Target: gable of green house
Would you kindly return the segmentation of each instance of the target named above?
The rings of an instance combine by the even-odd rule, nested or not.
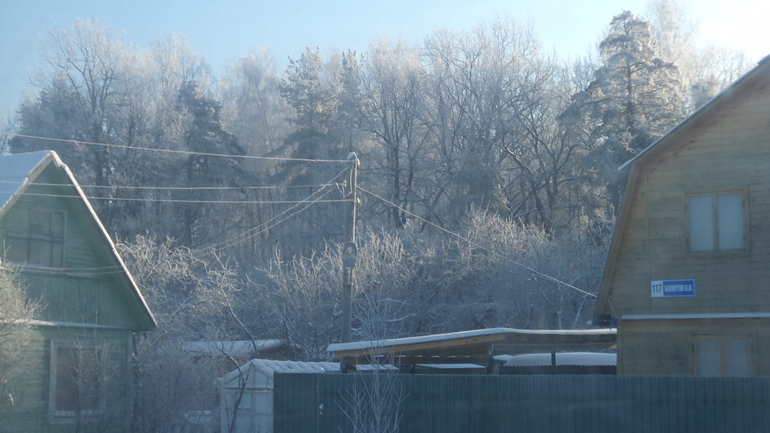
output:
[[[47,163],[25,189],[17,194],[0,212],[0,233],[4,254],[4,264],[20,269],[20,278],[27,287],[31,298],[44,300],[41,320],[72,323],[83,323],[118,327],[135,330],[146,330],[154,328],[154,322],[130,275],[126,271],[109,238],[65,166],[61,167],[54,163]]]
[[[3,371],[4,390],[13,400],[13,405],[4,407],[0,429],[4,432],[66,432],[83,431],[130,432],[132,397],[132,366],[133,332],[154,329],[155,321],[142,296],[109,237],[71,173],[54,152],[36,152],[0,157],[0,243],[3,268],[14,270],[31,299],[39,300],[43,308],[33,322],[35,329],[23,351],[24,364],[12,374]]]

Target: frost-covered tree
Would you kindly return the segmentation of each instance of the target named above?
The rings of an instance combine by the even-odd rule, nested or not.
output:
[[[576,128],[582,131],[576,135],[590,152],[589,167],[598,175],[596,181],[607,186],[610,208],[615,209],[619,203],[622,190],[622,182],[615,169],[669,130],[685,116],[686,100],[677,66],[661,56],[648,22],[627,11],[614,17],[610,25],[608,33],[599,46],[601,64],[594,74],[594,79],[585,90],[575,95],[569,113]]]
[[[223,121],[228,130],[234,134],[249,155],[273,155],[283,144],[289,130],[290,107],[280,93],[280,79],[275,70],[274,60],[266,49],[242,57],[229,67],[220,84],[221,101],[223,108]]]
[[[137,236],[133,242],[118,242],[117,246],[132,273],[157,321],[157,328],[152,332],[135,336],[134,409],[133,432],[167,432],[178,431],[179,425],[187,420],[190,413],[214,409],[216,404],[216,380],[219,375],[238,366],[237,362],[224,356],[219,360],[203,356],[196,356],[183,350],[185,341],[248,339],[248,330],[241,329],[234,315],[238,285],[233,270],[217,260],[215,255],[203,255],[199,252],[179,245],[172,238],[158,239],[151,236]],[[211,426],[218,424],[214,418]]]
[[[24,347],[31,343],[32,324],[31,320],[35,318],[40,305],[26,296],[26,290],[16,278],[12,271],[5,269],[0,269],[0,414],[1,416],[5,407],[15,404],[16,391],[24,392],[26,390],[16,390],[9,387],[16,375],[27,374],[31,365]]]
[[[652,32],[657,42],[662,56],[676,64],[680,70],[682,83],[687,93],[688,103],[687,112],[694,111],[749,69],[750,63],[744,54],[738,50],[720,49],[714,46],[696,47],[697,25],[690,19],[686,9],[681,0],[656,0],[650,4],[650,20]]]
[[[404,209],[416,210],[422,206],[422,200],[426,197],[425,178],[429,175],[427,155],[428,150],[429,130],[424,121],[426,107],[423,90],[425,79],[417,49],[408,45],[404,40],[394,41],[381,40],[371,45],[363,83],[362,107],[366,127],[377,147],[362,157],[372,160],[369,165],[374,173],[371,178],[377,191],[390,201],[399,206],[387,208],[387,224],[400,229],[408,222]]]

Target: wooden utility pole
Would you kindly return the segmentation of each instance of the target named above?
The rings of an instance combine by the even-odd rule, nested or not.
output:
[[[350,200],[347,205],[348,209],[346,216],[347,242],[343,248],[343,285],[342,308],[341,342],[350,342],[352,329],[352,304],[353,274],[357,252],[356,243],[356,217],[357,195],[357,168],[360,163],[355,153],[351,152],[347,158],[351,163],[350,181],[351,189],[349,196]]]

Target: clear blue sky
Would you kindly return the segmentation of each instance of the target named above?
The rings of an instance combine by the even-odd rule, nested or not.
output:
[[[600,38],[613,16],[627,9],[638,15],[647,14],[648,0],[401,0],[380,1],[358,0],[4,0],[0,8],[0,122],[15,109],[40,61],[40,47],[54,27],[69,27],[76,17],[95,19],[110,27],[127,41],[143,47],[157,37],[170,34],[184,34],[195,51],[205,56],[217,74],[222,66],[259,47],[268,45],[280,69],[285,65],[287,56],[298,57],[306,45],[318,46],[324,53],[349,49],[366,50],[369,43],[380,37],[403,38],[413,43],[420,43],[424,36],[438,29],[465,30],[499,15],[513,18],[522,23],[532,23],[544,48],[566,58],[582,57]],[[766,25],[770,12],[770,3],[766,0],[732,0],[728,2],[705,0],[679,0],[699,25],[700,32],[705,42],[744,50],[751,58],[758,59],[770,53],[770,26]]]

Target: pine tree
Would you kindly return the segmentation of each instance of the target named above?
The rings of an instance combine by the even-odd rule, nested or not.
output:
[[[590,150],[589,165],[592,172],[598,174],[598,181],[607,186],[610,206],[616,208],[620,200],[623,182],[614,169],[648,146],[683,119],[685,114],[686,100],[677,66],[661,57],[649,23],[627,11],[614,17],[607,35],[599,47],[601,64],[594,74],[594,79],[584,91],[574,96],[571,112],[579,117],[582,122],[584,144]]]

